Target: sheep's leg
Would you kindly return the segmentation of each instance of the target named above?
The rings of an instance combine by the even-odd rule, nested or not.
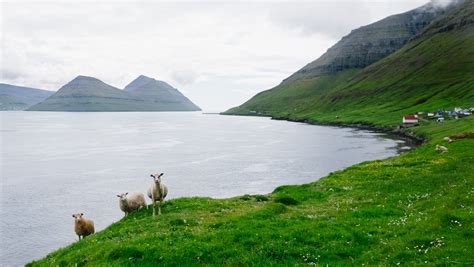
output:
[[[158,209],[158,214],[161,215],[161,211],[162,201],[160,198],[160,201]]]

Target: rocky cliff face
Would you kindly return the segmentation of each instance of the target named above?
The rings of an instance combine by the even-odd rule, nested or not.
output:
[[[446,7],[441,7],[432,3],[430,3],[421,7],[405,13],[391,16],[369,25],[353,30],[350,34],[346,36],[319,58],[299,70],[284,81],[284,82],[310,76],[316,76],[321,74],[338,72],[344,70],[355,68],[363,68],[377,61],[398,50],[434,20],[458,3],[454,3]]]

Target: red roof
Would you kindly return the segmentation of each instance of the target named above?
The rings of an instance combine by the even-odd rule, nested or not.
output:
[[[404,119],[407,120],[417,120],[417,119],[414,115],[410,115],[408,116],[404,116]]]

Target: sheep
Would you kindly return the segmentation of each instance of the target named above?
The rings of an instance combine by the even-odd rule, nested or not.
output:
[[[75,220],[75,231],[78,236],[79,240],[83,239],[85,237],[94,233],[95,233],[94,223],[92,220],[84,218],[83,215],[85,214],[81,213],[76,213],[78,214],[73,214],[72,216]]]
[[[120,208],[125,214],[126,217],[129,213],[139,209],[142,207],[148,208],[146,204],[145,198],[143,193],[138,192],[134,192],[130,193],[130,195],[128,192],[120,194],[116,196],[119,197],[119,204]]]
[[[448,152],[448,148],[444,147],[446,146],[436,145],[436,151],[439,151],[443,153]]]
[[[453,142],[454,140],[449,137],[444,137],[443,140],[449,143]]]
[[[158,215],[162,214],[161,213],[161,206],[164,199],[167,195],[168,191],[167,186],[162,183],[161,182],[161,178],[164,174],[165,173],[161,173],[159,174],[152,174],[149,176],[153,177],[154,181],[153,183],[148,190],[147,194],[150,199],[152,200],[153,208],[153,216],[155,216],[156,211],[156,202],[158,201],[160,202],[158,208]]]

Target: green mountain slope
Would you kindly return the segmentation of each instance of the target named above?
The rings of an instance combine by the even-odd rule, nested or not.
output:
[[[26,87],[16,86],[8,84],[0,83],[0,110],[23,110],[29,107],[42,101],[52,95],[54,92],[38,89]]]
[[[472,73],[474,66],[474,25],[472,21],[474,14],[473,2],[466,2],[440,17],[401,49],[387,57],[363,69],[351,69],[333,73],[297,79],[281,84],[273,89],[260,93],[239,107],[230,110],[225,113],[246,115],[258,113],[278,117],[294,119],[307,119],[322,122],[359,122],[389,125],[400,124],[401,116],[417,111],[434,111],[440,108],[452,108],[456,106],[474,106],[474,79]]]
[[[415,9],[401,14],[393,15],[372,24],[355,29],[348,35],[343,38],[318,59],[308,64],[285,80],[284,82],[290,81],[304,77],[309,77],[322,74],[333,73],[344,70],[355,68],[363,68],[377,61],[398,50],[430,23],[438,17],[453,8],[456,5],[452,4],[444,8],[430,2],[427,4]]]

